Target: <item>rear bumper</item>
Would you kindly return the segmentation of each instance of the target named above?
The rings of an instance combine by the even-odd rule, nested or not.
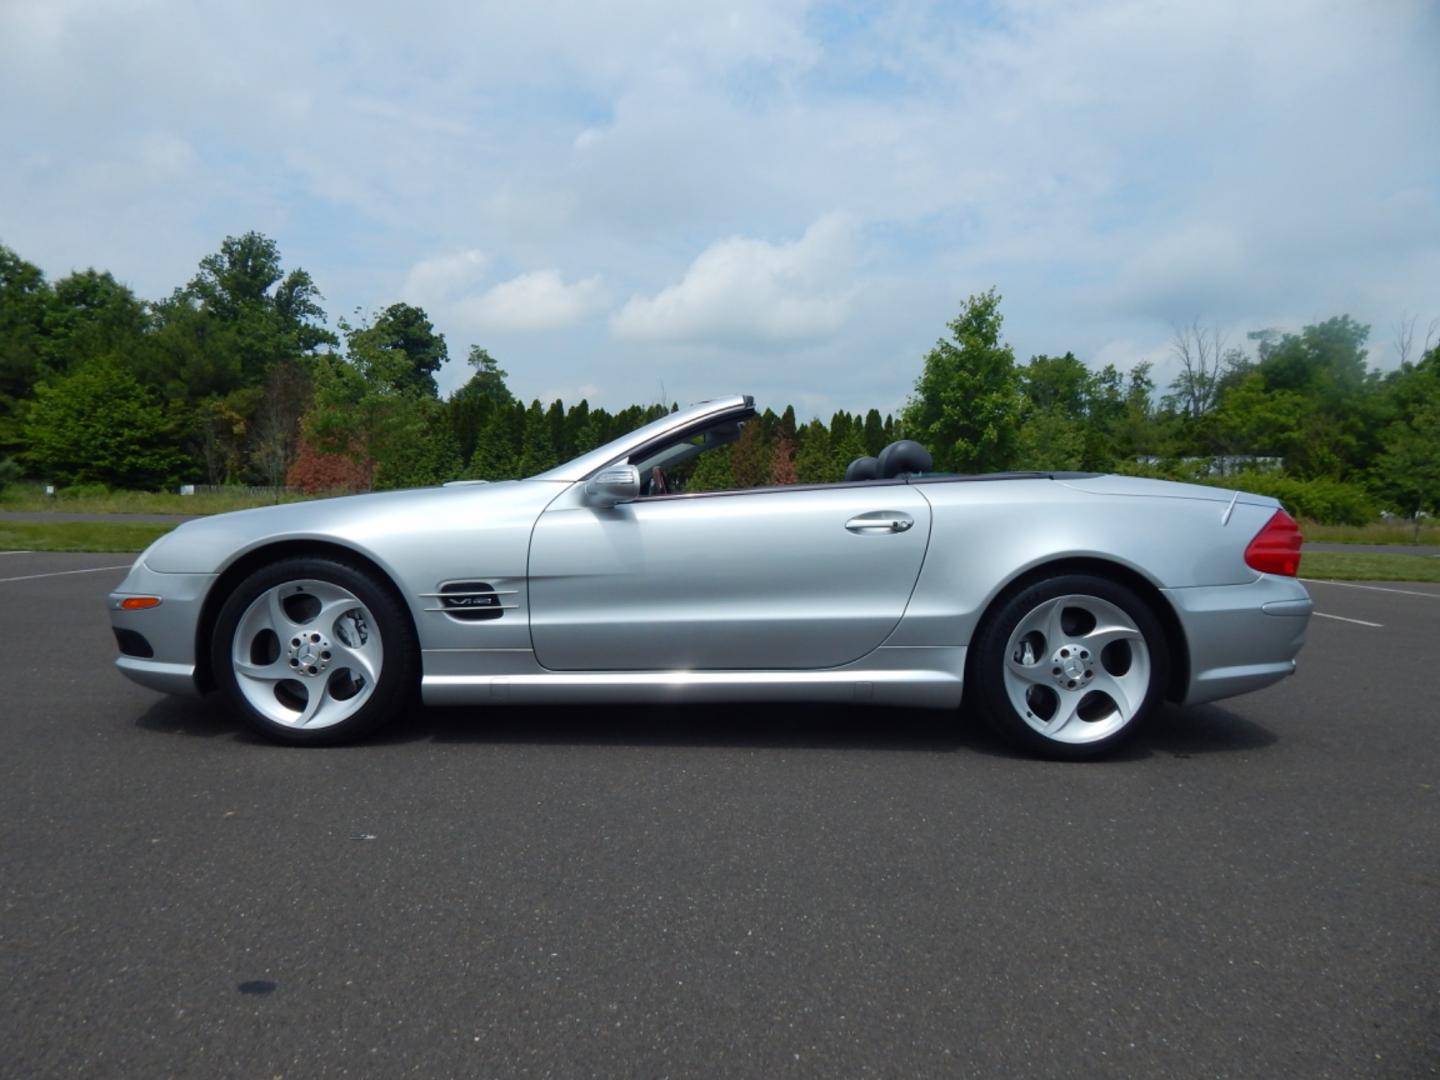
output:
[[[1186,639],[1189,656],[1189,674],[1181,701],[1186,706],[1212,701],[1260,689],[1294,673],[1313,607],[1304,585],[1294,579],[1262,574],[1255,582],[1239,585],[1165,590],[1165,594],[1174,607]]]
[[[171,694],[198,695],[195,654],[197,629],[204,599],[216,575],[208,574],[170,574],[153,571],[139,559],[124,580],[109,597],[111,623],[115,629],[131,631],[143,638],[151,652],[150,656],[123,655],[117,658],[116,667],[126,677],[143,686]],[[162,598],[159,606],[137,611],[121,610],[120,603],[128,596],[154,596]]]

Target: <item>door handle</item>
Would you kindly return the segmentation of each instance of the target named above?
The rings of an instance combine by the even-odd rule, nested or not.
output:
[[[875,511],[852,517],[845,525],[846,530],[859,534],[884,534],[904,532],[913,526],[915,520],[907,514],[895,511]]]

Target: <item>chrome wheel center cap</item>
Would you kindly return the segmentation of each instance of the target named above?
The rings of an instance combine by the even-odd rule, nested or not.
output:
[[[1073,643],[1067,643],[1061,645],[1051,656],[1051,675],[1057,686],[1063,689],[1075,690],[1086,685],[1094,679],[1094,659],[1087,648]]]
[[[331,644],[324,636],[316,632],[310,632],[291,639],[287,652],[289,666],[299,674],[309,677],[317,676],[327,669],[332,659]]]

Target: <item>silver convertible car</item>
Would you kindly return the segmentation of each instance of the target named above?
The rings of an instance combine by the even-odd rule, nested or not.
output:
[[[1292,673],[1313,606],[1297,575],[1301,534],[1274,498],[1111,474],[1031,473],[958,476],[932,472],[930,454],[908,440],[853,463],[844,482],[709,492],[685,490],[700,456],[733,442],[755,413],[752,398],[735,396],[680,410],[557,468],[524,480],[363,495],[230,513],[185,523],[144,551],[109,602],[123,674],[149,688],[189,695],[216,691],[257,730],[278,742],[312,744],[356,739],[421,700],[434,705],[731,701],[860,703],[957,710],[963,698],[1007,739],[1049,757],[1100,755],[1134,731],[1166,699],[1188,705],[1256,690]]]

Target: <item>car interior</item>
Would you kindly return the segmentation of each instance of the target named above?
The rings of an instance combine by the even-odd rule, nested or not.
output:
[[[704,454],[737,442],[750,419],[738,420],[730,419],[657,449],[645,450],[629,459],[639,470],[642,498],[681,494],[689,490],[699,461]],[[927,473],[933,471],[933,458],[925,448],[913,440],[898,440],[884,447],[878,455],[856,458],[847,468],[843,480],[848,483],[892,479],[905,475]]]

